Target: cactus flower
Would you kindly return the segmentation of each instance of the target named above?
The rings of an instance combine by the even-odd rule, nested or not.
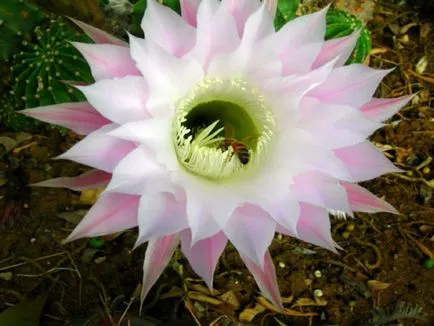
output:
[[[67,240],[99,236],[138,227],[137,246],[147,242],[142,291],[143,299],[165,268],[178,244],[194,270],[211,289],[217,262],[229,240],[235,247],[264,295],[278,307],[282,307],[274,266],[268,249],[276,231],[334,251],[339,246],[332,240],[329,214],[352,216],[354,211],[373,212],[384,211],[394,213],[396,209],[356,184],[389,172],[399,171],[366,139],[408,101],[408,97],[389,99],[373,98],[373,94],[388,70],[377,70],[358,64],[344,66],[357,40],[358,32],[342,38],[324,41],[326,9],[294,19],[276,32],[273,25],[277,1],[241,0],[181,0],[182,16],[154,0],[149,0],[141,26],[145,35],[144,39],[130,35],[128,43],[81,22],[76,22],[97,44],[73,43],[89,64],[96,83],[77,87],[86,96],[87,102],[61,104],[24,110],[23,114],[66,127],[87,136],[59,157],[94,167],[92,171],[74,178],[59,178],[41,182],[40,186],[65,187],[77,190],[105,186],[105,190]]]

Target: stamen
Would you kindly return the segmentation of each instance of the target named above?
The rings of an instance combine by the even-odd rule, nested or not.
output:
[[[196,86],[187,96],[178,102],[174,120],[173,131],[174,146],[179,162],[190,172],[209,179],[221,180],[238,176],[260,164],[265,160],[267,148],[272,140],[275,126],[274,117],[272,113],[265,104],[264,99],[257,90],[241,79],[224,80],[216,78],[209,78],[201,81]],[[227,136],[228,129],[233,129],[233,135]]]

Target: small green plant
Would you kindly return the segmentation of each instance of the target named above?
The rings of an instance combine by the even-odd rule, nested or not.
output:
[[[14,83],[13,88],[13,92],[19,100],[22,100],[27,108],[43,105],[84,100],[83,95],[77,90],[63,81],[72,81],[90,83],[93,81],[89,68],[86,62],[79,52],[70,44],[70,41],[88,41],[87,37],[71,28],[64,22],[57,19],[52,19],[45,24],[40,25],[35,28],[33,41],[23,41],[21,45],[21,51],[13,56],[13,66],[11,66]]]
[[[17,131],[21,131],[33,129],[37,127],[40,123],[36,120],[25,116],[16,112],[21,109],[21,108],[14,97],[7,94],[3,94],[0,99],[0,123],[7,127],[9,129]]]
[[[383,325],[402,319],[412,318],[415,319],[422,319],[421,314],[423,309],[418,305],[413,305],[403,302],[398,302],[395,304],[393,304],[383,308],[383,307],[376,308],[371,311],[371,319],[369,324],[377,326],[379,325]]]
[[[45,14],[37,8],[38,7],[28,1],[22,0],[1,0],[0,5],[0,60],[7,61],[18,48],[23,39],[29,39],[34,28],[45,19]]]
[[[355,47],[350,57],[347,62],[347,64],[363,62],[371,50],[371,41],[370,34],[363,22],[356,17],[344,11],[335,9],[330,9],[327,14],[326,21],[326,33],[325,38],[326,40],[338,38],[346,36],[360,29],[360,34]]]
[[[275,29],[278,30],[287,22],[295,18],[296,18],[296,11],[300,4],[300,0],[279,0],[278,2],[276,15],[274,23]]]

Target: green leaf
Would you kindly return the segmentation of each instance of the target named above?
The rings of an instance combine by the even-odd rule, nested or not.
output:
[[[0,324],[5,326],[9,325],[24,326],[40,326],[40,318],[48,296],[48,294],[44,294],[31,301],[27,300],[26,299],[14,306],[4,311],[0,315]]]

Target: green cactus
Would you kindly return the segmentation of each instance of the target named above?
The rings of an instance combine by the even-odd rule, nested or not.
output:
[[[33,4],[28,1],[22,0],[1,0],[0,5],[0,60],[6,61],[17,49],[23,39],[29,39],[31,34],[35,27],[45,19],[45,14],[41,11]]]
[[[300,0],[278,0],[277,10],[275,19],[274,24],[276,31],[277,31],[284,25],[289,21],[295,18],[296,18],[296,12],[300,4]]]
[[[13,91],[17,98],[23,101],[26,108],[42,105],[84,100],[83,95],[75,88],[62,81],[75,81],[89,83],[93,82],[88,65],[81,55],[70,43],[70,41],[89,41],[87,37],[71,28],[63,21],[51,19],[46,25],[41,25],[35,28],[33,42],[23,41],[21,45],[22,51],[14,56],[14,63],[11,68],[14,80]]]
[[[334,9],[330,9],[327,14],[326,21],[326,32],[325,39],[327,40],[346,36],[360,29],[360,34],[355,47],[350,57],[347,61],[347,64],[363,62],[371,50],[371,41],[370,34],[363,22],[356,17],[344,11]]]
[[[34,129],[41,124],[36,120],[25,116],[16,112],[21,109],[15,98],[7,95],[8,94],[3,94],[0,99],[0,124],[4,125],[9,129],[16,131],[26,131]]]

